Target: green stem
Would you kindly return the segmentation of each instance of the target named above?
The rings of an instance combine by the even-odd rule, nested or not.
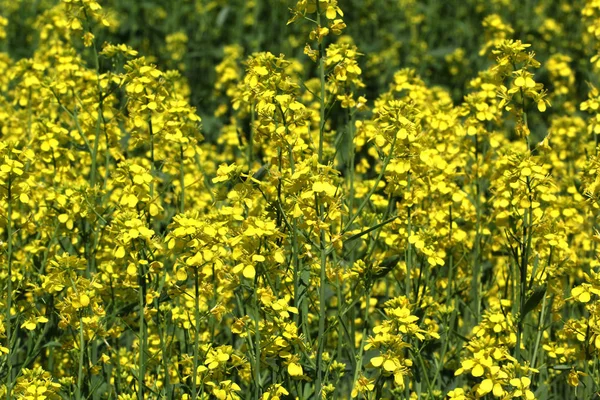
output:
[[[368,332],[369,326],[368,322],[369,318],[370,308],[370,303],[372,287],[369,282],[369,287],[366,294],[366,307],[364,316],[362,337],[358,354],[356,358],[356,367],[354,373],[353,383],[352,388],[354,388],[358,379],[359,375],[362,370],[363,359],[364,351],[364,346]],[[354,344],[351,346],[354,347]]]
[[[97,122],[95,132],[94,142],[92,154],[92,162],[90,182],[90,186],[94,187],[96,184],[97,155],[99,147],[99,142],[102,120],[102,113],[103,101],[102,90],[100,84],[100,74],[99,57],[96,45],[95,38],[92,41],[92,51],[94,59],[94,65],[96,72],[97,85],[99,101],[98,106]],[[82,7],[86,22],[88,32],[93,34],[91,27],[91,22],[87,13],[86,6]],[[106,150],[108,153],[108,148]]]
[[[351,219],[353,211],[355,194],[355,156],[356,156],[354,140],[354,113],[351,113],[348,132],[349,131],[350,148],[349,161],[348,160],[347,174],[349,178],[349,219]]]
[[[139,385],[138,396],[138,400],[144,400],[144,391],[145,369],[146,339],[147,332],[146,331],[144,311],[145,307],[146,278],[144,272],[144,266],[140,264],[138,276],[139,284],[139,304],[140,308],[139,313],[139,368],[138,381]]]
[[[517,360],[520,360],[521,352],[521,337],[523,329],[524,317],[525,299],[527,282],[528,262],[532,236],[531,232],[532,224],[532,217],[533,213],[532,204],[533,199],[531,189],[531,182],[530,177],[527,177],[527,183],[529,203],[529,208],[525,210],[523,219],[522,240],[520,269],[519,302],[519,314],[517,326],[517,340],[515,352]]]
[[[247,159],[249,172],[252,169],[253,155],[254,150],[253,149],[254,131],[253,133],[254,128],[255,114],[255,106],[256,105],[252,104],[251,111],[251,119],[248,137],[247,150]]]
[[[480,181],[479,170],[479,136],[477,133],[475,136],[475,199],[476,215],[475,238],[472,261],[473,263],[473,274],[471,284],[471,289],[472,303],[471,307],[474,313],[476,324],[479,320],[481,311],[481,268],[480,264],[481,242],[481,211],[482,213]]]
[[[258,274],[255,281],[255,286],[253,292],[254,313],[255,333],[255,363],[254,367],[255,393],[255,400],[260,400],[261,382],[260,368],[261,366],[261,350],[260,323],[260,314],[258,298]]]
[[[194,311],[195,313],[195,331],[193,355],[192,389],[192,400],[196,400],[198,391],[197,390],[197,374],[199,354],[199,335],[200,331],[199,324],[200,318],[199,295],[199,284],[198,269],[197,266],[194,270],[195,303]]]
[[[323,375],[323,362],[322,362],[325,340],[325,331],[326,311],[325,307],[327,250],[325,244],[325,232],[321,225],[320,230],[320,249],[321,257],[319,291],[319,318],[318,337],[317,358],[316,356],[317,370],[315,392],[317,400],[322,397]],[[319,68],[320,92],[320,118],[319,133],[318,160],[319,164],[323,164],[324,132],[325,128],[325,73],[324,48],[322,41],[319,41]],[[319,214],[319,218],[322,226],[325,218],[324,206],[319,201],[317,196],[316,206]],[[321,11],[319,8],[319,3],[317,0],[317,23],[320,28],[321,20]]]
[[[78,372],[77,389],[76,396],[77,400],[81,400],[83,397],[82,391],[83,379],[84,362],[85,348],[85,343],[82,318],[83,316],[80,311],[79,338],[79,359]]]
[[[542,335],[543,331],[543,327],[545,318],[546,303],[547,297],[545,293],[542,303],[542,307],[540,317],[538,323],[538,329],[535,346],[534,347],[534,351],[532,359],[530,365],[532,368],[536,368],[537,356]],[[530,378],[532,374],[530,371]]]
[[[185,185],[184,164],[184,155],[183,148],[180,144],[180,184],[181,188],[180,201],[180,213],[184,213],[185,207]]]
[[[389,153],[384,160],[381,170],[375,182],[372,187],[367,194],[365,198],[361,203],[355,214],[354,213],[349,220],[345,225],[343,229],[343,234],[349,229],[351,225],[354,221],[360,214],[364,208],[369,202],[371,197],[376,190],[378,186],[380,181],[381,181],[389,163],[391,160],[395,146],[397,135],[394,135]],[[409,178],[408,178],[410,183],[410,176]]]
[[[319,137],[318,160],[321,165],[323,162],[324,130],[325,128],[325,76],[324,53],[324,47],[321,41],[319,44],[319,67],[320,89],[320,118]],[[317,9],[317,20],[320,27],[320,13]],[[317,8],[318,6],[319,2],[317,2]]]
[[[406,265],[405,288],[405,292],[408,299],[410,299],[411,287],[411,281],[412,259],[412,245],[410,242],[410,238],[412,230],[412,221],[411,214],[412,206],[408,206],[407,217],[407,246],[405,260]],[[410,196],[411,177],[410,170],[407,175],[407,192]]]
[[[7,387],[7,399],[10,400],[13,383],[12,380],[12,355],[13,357],[12,340],[11,311],[12,305],[12,257],[13,248],[12,215],[12,180],[11,175],[9,175],[7,185],[7,237],[8,251],[7,258],[8,269],[7,282],[7,304],[5,312],[5,319],[7,342],[7,348],[10,350],[7,356],[8,371],[6,389]]]

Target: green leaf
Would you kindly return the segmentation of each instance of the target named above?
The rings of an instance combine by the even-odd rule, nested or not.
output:
[[[552,369],[562,371],[570,370],[574,367],[573,366],[562,364],[560,365],[558,365],[552,366]]]
[[[546,293],[546,285],[542,285],[544,286],[537,287],[534,291],[529,297],[526,301],[522,313],[521,319],[524,319],[527,314],[537,307],[544,297]]]

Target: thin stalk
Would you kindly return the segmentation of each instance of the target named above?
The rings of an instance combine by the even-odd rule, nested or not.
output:
[[[325,342],[325,329],[326,311],[325,307],[326,281],[326,270],[327,254],[324,243],[325,238],[325,234],[323,230],[321,230],[321,262],[320,275],[319,298],[319,320],[318,337],[317,360],[317,370],[316,393],[319,399],[321,398],[322,378],[323,367],[322,364],[322,359]],[[321,204],[321,218],[323,218],[323,207]]]
[[[471,284],[471,290],[472,302],[471,307],[475,315],[475,322],[478,323],[481,311],[481,289],[481,275],[480,256],[481,250],[480,246],[481,238],[481,194],[479,170],[479,135],[475,134],[475,195],[476,217],[475,238],[472,262],[473,262],[473,274]]]
[[[321,165],[323,162],[324,130],[325,124],[325,74],[324,51],[324,46],[321,40],[319,43],[319,68],[320,90],[320,118],[319,137],[318,160]],[[320,27],[321,23],[321,19],[319,7],[319,2],[317,2],[317,23]]]
[[[102,113],[103,102],[102,91],[100,83],[100,74],[99,57],[96,45],[95,38],[92,41],[92,51],[94,59],[94,66],[96,71],[98,94],[99,99],[97,120],[92,155],[92,163],[90,181],[90,187],[95,187],[96,183],[97,155],[99,147],[102,118],[103,120]],[[91,23],[85,5],[82,9],[86,20],[88,32],[93,34],[91,27]],[[108,153],[108,148],[106,150]]]
[[[369,326],[368,322],[369,318],[370,308],[370,301],[372,288],[370,284],[366,294],[366,307],[364,317],[363,325],[363,329],[360,346],[358,354],[356,358],[356,365],[354,373],[353,383],[352,387],[355,388],[358,377],[362,369],[364,350],[364,346],[368,332]],[[354,347],[354,344],[351,345]]]
[[[13,384],[12,377],[12,355],[13,357],[12,340],[11,311],[12,305],[12,255],[13,251],[12,212],[12,179],[10,173],[9,175],[7,185],[7,200],[8,204],[7,209],[7,261],[8,267],[7,278],[8,282],[7,295],[7,306],[5,312],[5,319],[7,343],[7,348],[10,350],[7,356],[8,371],[6,389],[7,387],[7,400],[11,400],[11,393]]]
[[[185,182],[184,177],[185,179],[184,172],[184,154],[182,145],[180,145],[180,184],[181,188],[180,201],[180,213],[184,213],[185,205]]]
[[[317,371],[315,393],[318,399],[323,395],[321,393],[323,384],[323,364],[322,360],[325,341],[325,329],[326,311],[325,307],[327,250],[325,244],[325,231],[320,227],[320,250],[321,256],[319,292],[319,316],[318,339],[317,355],[316,359],[317,367]],[[324,164],[323,156],[325,117],[325,76],[324,47],[322,41],[319,41],[319,71],[318,71],[320,82],[320,120],[319,133],[318,160],[319,164]],[[324,206],[319,201],[318,196],[316,196],[316,207],[319,214],[320,223],[323,223],[325,218]],[[319,8],[319,2],[317,2],[317,24],[320,28],[321,22],[321,11]]]
[[[524,316],[523,314],[525,306],[525,298],[527,282],[528,258],[530,250],[532,237],[531,230],[533,212],[532,207],[532,203],[531,184],[530,177],[527,177],[527,186],[529,194],[529,208],[525,210],[523,220],[522,237],[520,269],[519,302],[519,317],[517,325],[517,340],[515,352],[517,360],[520,360],[521,352],[521,337],[523,329]]]
[[[145,290],[146,280],[144,272],[144,266],[140,264],[138,273],[139,291],[139,303],[140,309],[139,314],[139,345],[140,349],[139,354],[139,367],[138,382],[139,386],[138,395],[138,400],[144,400],[144,391],[145,369],[146,338],[147,333],[146,331],[144,311],[145,305]]]
[[[350,188],[349,189],[349,218],[352,218],[355,194],[355,156],[354,133],[354,122],[355,120],[354,113],[351,113],[350,118],[349,127],[350,145],[349,164],[348,168],[349,184]]]
[[[260,400],[261,382],[260,370],[261,356],[261,345],[260,328],[259,324],[260,320],[260,316],[257,287],[258,289],[258,275],[257,275],[253,292],[253,299],[255,326],[255,349],[254,347],[255,353],[254,377],[255,383],[255,400]]]
[[[411,206],[409,206],[408,208],[407,225],[407,244],[405,260],[406,267],[405,286],[405,291],[406,295],[410,300],[411,286],[411,280],[412,258],[412,245],[410,242],[410,238],[412,229]],[[410,194],[411,178],[410,170],[407,176],[407,193]]]
[[[199,354],[199,335],[200,331],[199,326],[200,315],[199,298],[199,285],[198,268],[194,268],[194,276],[195,298],[195,334],[194,341],[193,358],[192,387],[192,400],[196,400],[198,392],[197,391],[197,374]]]
[[[345,225],[342,231],[344,233],[348,230],[355,219],[359,216],[361,212],[368,203],[371,197],[376,190],[383,176],[392,157],[396,141],[397,135],[394,135],[389,153],[384,160],[381,170],[374,184],[360,205],[356,212],[349,220]]]
[[[544,297],[542,303],[542,307],[539,322],[538,320],[538,325],[536,341],[534,348],[534,352],[530,364],[532,368],[536,368],[537,356],[542,335],[543,331],[543,327],[545,318],[546,304],[547,297],[544,293]],[[531,378],[532,373],[531,371],[530,376]]]
[[[84,351],[85,345],[85,341],[84,337],[82,317],[84,316],[80,312],[79,335],[79,359],[78,372],[77,389],[76,396],[77,400],[81,400],[84,397],[82,393],[83,377],[84,361],[85,349]]]
[[[154,140],[153,127],[151,117],[149,114],[148,119],[148,125],[150,138],[151,152],[151,174],[153,178],[156,178],[155,153],[155,145]],[[149,194],[151,199],[153,199],[154,193],[154,180],[150,183]]]
[[[248,137],[247,150],[247,155],[248,167],[250,171],[252,167],[253,157],[253,151],[254,153],[253,146],[254,135],[253,128],[254,130],[255,112],[255,106],[256,105],[252,104],[251,111],[251,119]]]

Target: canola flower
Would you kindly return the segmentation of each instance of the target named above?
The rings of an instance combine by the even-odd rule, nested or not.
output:
[[[8,17],[0,17],[0,92],[0,396],[7,399],[273,399],[590,399],[600,395],[600,227],[599,93],[597,87],[600,3],[595,0],[538,4],[534,12],[547,17],[533,29],[505,17],[518,6],[505,0],[467,2],[481,31],[480,46],[447,50],[440,56],[453,87],[431,84],[431,40],[438,32],[416,1],[402,0],[381,15],[357,17],[349,4],[336,0],[299,0],[284,8],[285,52],[265,49],[264,33],[273,29],[281,8],[271,9],[272,25],[251,39],[242,38],[245,29],[255,29],[266,2],[184,1],[181,6],[200,21],[194,35],[176,20],[190,17],[166,3],[156,8],[152,21],[169,29],[160,48],[138,42],[127,24],[143,13],[136,2],[84,0],[43,1],[36,5],[32,19],[20,20],[26,2],[0,2]],[[194,95],[194,43],[213,40],[217,33],[234,37],[211,68],[210,113],[195,106]],[[26,56],[11,47],[19,23],[36,39]],[[403,41],[376,24],[389,11],[399,11]],[[381,47],[371,50],[354,29],[379,32]],[[579,28],[573,43],[563,32]],[[385,6],[380,1],[368,0],[363,7]],[[579,76],[583,64],[588,78]]]

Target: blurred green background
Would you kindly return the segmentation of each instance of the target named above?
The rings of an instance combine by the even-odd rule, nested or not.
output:
[[[595,51],[581,23],[581,13],[586,1],[480,0],[340,0],[338,4],[344,12],[345,30],[364,55],[360,60],[366,85],[365,94],[370,101],[387,88],[395,71],[402,68],[413,68],[428,84],[441,86],[449,90],[454,100],[459,101],[466,94],[469,81],[492,63],[491,50],[493,42],[503,37],[517,39],[530,43],[542,65],[536,76],[549,90],[553,90],[546,66],[549,58],[558,55],[565,56],[576,77],[576,100],[583,100],[588,90],[588,82],[595,83],[596,79],[588,61]],[[283,53],[289,58],[295,57],[306,65],[311,62],[303,53],[307,32],[301,32],[311,24],[287,24],[295,0],[107,0],[100,2],[116,23],[116,28],[97,30],[99,42],[127,43],[164,69],[179,69],[189,81],[191,99],[209,132],[218,132],[221,122],[213,115],[221,99],[215,93],[216,66],[223,58],[224,46],[238,43],[246,56],[258,51],[269,51],[275,54]],[[45,11],[60,0],[0,0],[2,15],[10,21],[3,46],[14,60],[31,55],[38,39],[34,34],[33,25],[43,23]],[[306,68],[307,80],[316,69]]]

